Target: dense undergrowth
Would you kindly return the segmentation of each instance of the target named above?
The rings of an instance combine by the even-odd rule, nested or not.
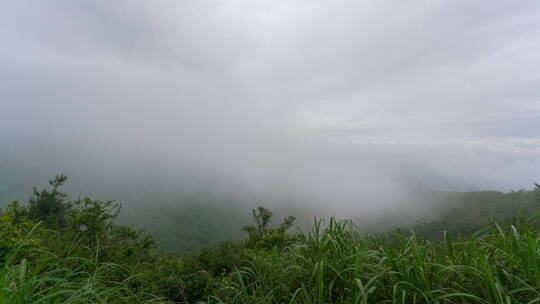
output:
[[[158,250],[149,235],[144,232],[115,224],[120,206],[110,201],[97,201],[86,199],[71,201],[58,189],[66,179],[62,175],[51,181],[52,189],[36,191],[27,205],[12,203],[0,214],[0,303],[394,303],[540,303],[540,224],[531,212],[499,224],[493,222],[471,235],[440,232],[440,239],[427,239],[409,231],[372,235],[360,234],[351,221],[342,220],[315,220],[313,226],[304,233],[287,234],[294,221],[292,217],[286,218],[280,225],[270,226],[271,212],[261,207],[253,211],[255,224],[243,228],[247,235],[243,242],[224,242],[217,246],[194,253],[179,256]]]

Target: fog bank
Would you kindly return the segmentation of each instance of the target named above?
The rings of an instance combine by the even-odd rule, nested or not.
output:
[[[28,1],[3,1],[0,5],[0,163],[33,170],[30,183],[36,183],[37,176],[65,172],[71,175],[73,192],[106,194],[150,191],[171,193],[201,191],[242,197],[255,203],[282,201],[285,206],[296,200],[316,210],[320,207],[339,214],[378,214],[412,206],[411,176],[434,188],[453,190],[529,188],[540,176],[540,94],[537,89],[540,78],[540,5],[537,1],[491,2],[450,1],[393,3],[370,1],[360,3],[313,1],[287,1],[281,2],[221,1],[57,1],[48,2]],[[125,193],[117,199],[130,200]]]

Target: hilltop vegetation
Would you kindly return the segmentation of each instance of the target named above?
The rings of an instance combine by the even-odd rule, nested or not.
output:
[[[78,176],[72,179],[62,188],[73,197],[88,195],[102,200],[114,199],[123,203],[122,210],[115,222],[119,224],[143,228],[152,235],[160,248],[182,253],[200,250],[207,246],[214,246],[225,240],[240,241],[243,236],[241,227],[251,222],[249,210],[259,205],[264,205],[272,209],[278,219],[292,214],[298,218],[296,225],[305,230],[312,221],[313,215],[332,215],[326,207],[315,210],[312,205],[324,205],[324,202],[313,202],[303,197],[269,197],[254,195],[242,187],[217,190],[209,184],[187,184],[167,182],[165,177],[153,176],[142,178],[136,178],[131,182],[120,182],[117,177],[105,176],[101,178]],[[427,234],[432,238],[439,238],[442,230],[455,231],[476,230],[488,224],[488,215],[500,222],[508,218],[512,219],[519,209],[528,209],[535,204],[534,192],[521,190],[507,193],[491,191],[457,192],[434,190],[414,179],[407,179],[406,191],[398,201],[380,203],[393,207],[378,215],[360,209],[342,214],[353,221],[360,231],[381,233],[393,230],[398,227],[413,227],[418,233]],[[11,200],[28,201],[33,185],[46,186],[48,170],[38,167],[0,164],[0,207],[5,207]],[[372,203],[359,197],[361,203],[368,206]],[[430,223],[432,228],[425,228],[425,223]]]
[[[242,203],[226,195],[213,195],[204,189],[193,187],[188,191],[177,185],[173,186],[167,185],[162,187],[155,181],[150,185],[138,182],[123,184],[115,178],[97,178],[93,176],[81,181],[77,179],[70,179],[61,189],[75,198],[85,194],[85,189],[92,189],[92,198],[111,199],[127,203],[122,206],[122,211],[115,221],[124,225],[144,228],[153,235],[159,247],[178,252],[187,252],[199,250],[206,246],[216,245],[221,241],[231,239],[240,240],[242,236],[240,227],[250,222],[249,212],[241,212],[245,209]],[[14,200],[26,202],[32,193],[32,188],[36,184],[40,187],[45,187],[49,176],[45,175],[48,170],[33,166],[11,165],[0,162],[0,207],[6,207],[8,203]],[[98,183],[100,179],[109,186]],[[108,189],[115,189],[115,193]]]
[[[5,303],[535,303],[540,301],[540,226],[536,215],[538,186],[536,191],[522,191],[505,194],[486,192],[477,195],[492,198],[484,205],[472,206],[464,199],[462,209],[456,208],[441,220],[419,224],[416,228],[430,234],[415,233],[408,231],[368,235],[359,232],[350,220],[316,220],[306,232],[290,233],[295,217],[285,217],[281,223],[272,226],[272,212],[262,207],[252,210],[253,224],[244,226],[245,238],[237,242],[226,241],[200,251],[178,255],[159,250],[149,233],[117,224],[116,219],[120,212],[120,205],[112,201],[103,201],[86,198],[72,200],[60,189],[67,177],[60,175],[50,181],[50,188],[35,190],[28,204],[12,203],[0,215],[0,302]],[[493,212],[498,224],[482,216],[486,212]],[[474,202],[477,194],[460,194]],[[519,209],[527,212],[518,217]],[[474,211],[464,213],[466,207]],[[475,227],[468,221],[475,220]]]

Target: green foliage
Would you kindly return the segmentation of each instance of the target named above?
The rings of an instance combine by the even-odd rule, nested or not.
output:
[[[102,201],[85,198],[72,201],[59,188],[67,180],[61,175],[50,181],[52,189],[37,190],[27,206],[14,202],[0,213],[0,303],[292,303],[393,303],[465,303],[500,304],[517,303],[530,304],[540,302],[540,224],[535,214],[535,191],[503,194],[491,192],[465,194],[461,198],[463,202],[489,198],[489,203],[477,209],[456,208],[438,220],[413,227],[417,232],[370,235],[360,233],[353,223],[347,220],[315,220],[313,226],[305,232],[293,235],[287,233],[294,223],[295,217],[287,217],[278,225],[272,226],[272,212],[262,206],[252,212],[254,223],[243,228],[247,235],[243,242],[223,242],[216,246],[180,256],[156,250],[152,236],[142,231],[119,225],[116,221],[122,207],[113,201]],[[495,210],[494,215],[481,221],[475,216],[484,215],[485,210]],[[519,208],[507,204],[512,200],[519,204]]]
[[[66,224],[66,213],[71,207],[70,203],[65,201],[67,195],[57,189],[64,184],[67,179],[66,175],[61,174],[50,180],[49,184],[53,187],[52,190],[43,189],[39,191],[34,187],[34,196],[29,201],[27,213],[30,219],[44,222],[51,227],[64,227]]]
[[[113,221],[114,221],[120,212],[120,205],[112,201],[95,201],[88,198],[85,198],[74,203],[75,208],[69,209],[68,221],[71,229],[75,230],[79,230],[83,237],[83,238],[91,240],[95,242],[99,239],[105,238],[107,233],[110,233],[114,225]]]
[[[19,252],[27,247],[40,248],[41,242],[38,237],[39,233],[34,233],[32,238],[27,237],[28,232],[32,230],[36,224],[36,223],[29,220],[21,215],[24,211],[21,211],[22,207],[16,201],[8,205],[7,212],[1,212],[0,217],[0,262],[5,263],[12,252]],[[25,242],[21,243],[24,238]]]
[[[97,201],[86,198],[72,202],[59,188],[67,179],[63,174],[50,181],[52,189],[34,190],[34,195],[28,205],[21,205],[16,201],[0,212],[0,303],[102,303],[138,303],[155,301],[157,297],[134,289],[143,265],[155,261],[154,240],[143,231],[117,225],[114,221],[120,212],[120,205],[112,201]]]
[[[130,274],[134,266],[105,262],[100,262],[90,254],[86,256],[72,253],[68,256],[58,253],[52,245],[57,243],[50,243],[48,247],[39,246],[40,240],[48,234],[39,224],[31,229],[11,247],[0,265],[0,303],[24,304],[29,303],[156,303],[162,303],[157,297],[134,290],[131,285],[138,279]]]
[[[271,211],[261,206],[256,209],[252,210],[253,217],[255,221],[255,224],[245,226],[241,229],[248,234],[245,243],[247,247],[251,248],[270,249],[274,247],[284,247],[292,244],[296,240],[285,232],[292,226],[296,218],[293,216],[286,217],[280,225],[275,228],[269,226],[270,221],[273,214]]]
[[[317,221],[311,231],[305,235],[305,242],[289,251],[275,251],[254,256],[247,265],[239,269],[223,282],[217,298],[212,298],[209,303],[502,303],[535,303],[540,300],[540,258],[538,252],[540,241],[538,226],[532,227],[527,225],[511,226],[506,230],[494,225],[489,233],[457,241],[448,237],[439,242],[420,239],[414,235],[407,236],[399,233],[394,237],[368,236],[358,233],[351,222],[332,219],[328,222]]]

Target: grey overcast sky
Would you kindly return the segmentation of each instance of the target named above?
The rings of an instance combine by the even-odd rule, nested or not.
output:
[[[377,172],[418,175],[430,182],[430,177],[493,189],[529,188],[534,181],[540,181],[540,1],[487,1],[463,0],[441,1],[294,1],[177,1],[145,0],[113,1],[61,0],[39,1],[3,0],[0,4],[0,147],[15,154],[30,147],[70,157],[77,162],[105,162],[110,169],[118,159],[152,163],[193,164],[253,182],[301,183],[309,179],[307,190],[320,187],[318,176],[330,174],[351,178],[359,171],[366,178]]]

